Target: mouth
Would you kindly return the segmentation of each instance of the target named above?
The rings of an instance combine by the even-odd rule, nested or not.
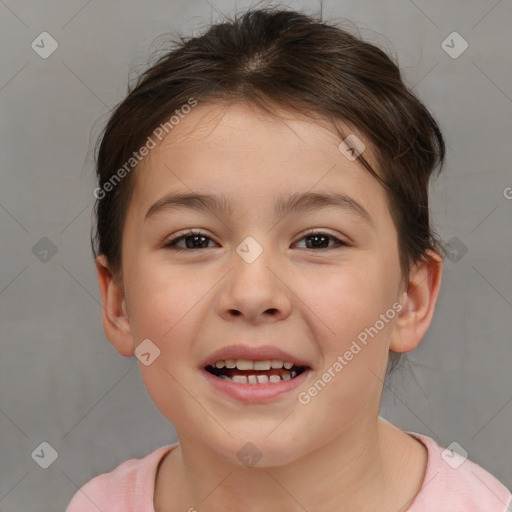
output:
[[[294,379],[310,368],[307,366],[297,365],[292,362],[273,359],[269,360],[227,359],[229,360],[218,360],[213,364],[205,366],[204,369],[211,374],[216,377],[223,380],[240,384],[257,385],[281,382]]]
[[[274,345],[231,345],[217,350],[200,364],[201,373],[211,388],[231,398],[248,403],[268,403],[280,397],[286,397],[295,389],[305,384],[308,376],[314,370],[307,361],[284,351]]]

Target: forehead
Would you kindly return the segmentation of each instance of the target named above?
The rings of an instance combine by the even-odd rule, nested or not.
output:
[[[200,104],[182,119],[163,140],[144,159],[135,172],[135,184],[131,207],[139,218],[159,199],[169,192],[194,193],[211,193],[228,197],[232,206],[238,209],[275,209],[275,198],[291,194],[308,192],[337,192],[359,197],[358,202],[362,203],[372,216],[378,218],[382,208],[388,210],[384,191],[378,181],[355,160],[351,162],[339,149],[340,137],[328,123],[290,113],[278,112],[275,116],[243,104],[222,105],[218,104]],[[365,140],[365,157],[375,169],[375,161]]]

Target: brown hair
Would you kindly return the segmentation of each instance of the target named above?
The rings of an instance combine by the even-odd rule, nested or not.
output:
[[[428,188],[430,176],[436,167],[441,171],[445,154],[444,140],[436,122],[425,107],[403,83],[398,67],[384,51],[340,28],[294,11],[268,8],[248,11],[211,27],[199,37],[180,38],[156,63],[141,75],[125,99],[116,107],[105,128],[97,156],[98,189],[107,190],[107,185],[157,127],[193,98],[199,102],[247,102],[275,115],[275,107],[326,120],[342,135],[344,130],[337,123],[358,131],[370,144],[370,148],[378,163],[378,170],[372,169],[363,152],[357,159],[386,188],[389,207],[398,235],[399,253],[403,279],[407,282],[412,263],[430,260],[429,251],[443,252],[441,242],[432,231],[429,216]],[[104,254],[114,275],[121,275],[121,245],[124,222],[134,183],[133,172],[125,172],[123,178],[96,202],[97,230],[92,244],[94,254]]]

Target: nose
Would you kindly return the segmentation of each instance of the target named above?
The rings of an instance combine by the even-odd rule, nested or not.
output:
[[[290,283],[287,283],[276,265],[272,265],[272,261],[276,261],[268,251],[264,250],[255,261],[249,262],[243,259],[237,252],[233,251],[231,270],[222,282],[217,301],[218,313],[223,319],[230,321],[241,316],[245,321],[255,324],[282,320],[288,317],[291,311],[291,301],[292,293]]]

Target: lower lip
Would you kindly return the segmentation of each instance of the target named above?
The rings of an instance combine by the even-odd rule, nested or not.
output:
[[[235,399],[246,402],[264,402],[269,401],[279,396],[291,391],[299,386],[304,382],[311,370],[309,369],[303,371],[300,375],[288,380],[278,382],[259,384],[243,384],[224,380],[215,376],[203,368],[200,370],[210,384],[219,391],[224,393]]]

